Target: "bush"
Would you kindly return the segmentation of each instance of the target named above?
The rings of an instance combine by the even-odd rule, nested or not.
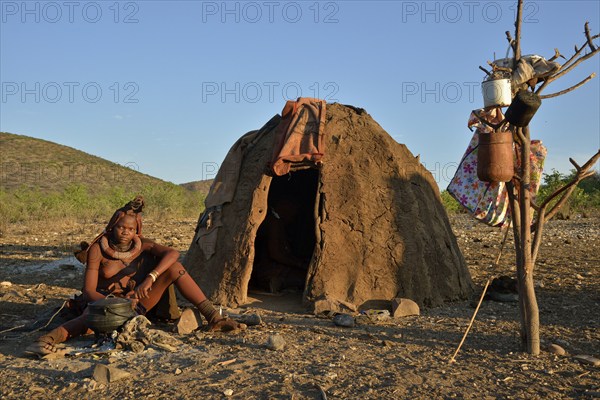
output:
[[[570,211],[583,212],[593,210],[597,211],[600,207],[600,175],[597,171],[594,175],[579,183],[578,187],[574,189],[564,208],[567,214]],[[568,174],[562,174],[554,168],[550,174],[544,174],[543,179],[544,181],[539,190],[536,201],[539,204],[549,197],[555,191],[570,181],[575,175],[577,171],[573,170]],[[549,204],[550,209],[560,197],[560,195]]]
[[[447,213],[452,214],[460,213],[466,211],[455,198],[446,190],[441,192],[441,197],[442,203]]]
[[[584,180],[576,187],[562,210],[563,214],[568,214],[573,211],[577,212],[600,211],[600,173],[596,172],[594,175]],[[543,182],[538,192],[536,202],[540,204],[557,189],[561,187],[571,180],[577,171],[573,170],[568,174],[563,174],[553,168],[551,173],[543,175]],[[464,212],[466,211],[449,193],[445,189],[441,194],[442,203],[448,214]],[[558,199],[556,199],[551,202],[549,210]]]
[[[165,185],[149,185],[138,191],[127,190],[123,187],[111,187],[94,194],[90,194],[86,186],[79,184],[68,185],[62,192],[43,192],[38,188],[23,187],[11,190],[0,189],[0,221],[11,223],[34,221],[53,221],[68,218],[73,218],[84,221],[92,221],[98,219],[108,219],[114,211],[122,206],[139,194],[144,196],[146,203],[145,214],[156,217],[179,218],[196,218],[203,209],[204,193],[189,191],[175,184]]]

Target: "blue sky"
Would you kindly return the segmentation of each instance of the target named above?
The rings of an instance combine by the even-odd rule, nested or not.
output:
[[[286,100],[302,96],[317,97],[365,108],[396,141],[406,144],[433,174],[442,189],[446,187],[472,135],[465,125],[471,110],[483,106],[479,86],[484,74],[477,67],[506,54],[505,30],[514,31],[515,1],[87,1],[0,1],[0,130],[40,138],[67,145],[175,183],[214,178],[214,172],[235,140],[249,130],[257,129],[283,108]],[[570,94],[545,101],[531,124],[532,137],[542,139],[549,150],[546,169],[570,170],[569,156],[583,163],[600,147],[600,77]],[[526,1],[523,30],[523,53],[551,56],[555,47],[568,57],[584,42],[583,23],[588,20],[594,34],[600,32],[600,1]],[[547,88],[545,94],[564,89],[594,72],[600,73],[600,57],[593,58]]]

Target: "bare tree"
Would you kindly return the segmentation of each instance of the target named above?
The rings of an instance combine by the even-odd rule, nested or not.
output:
[[[534,288],[533,274],[536,260],[542,240],[542,235],[545,222],[551,219],[567,201],[579,182],[595,173],[591,169],[600,157],[600,150],[580,167],[573,159],[569,159],[577,171],[570,181],[556,190],[539,205],[533,201],[530,190],[530,137],[529,126],[524,127],[512,127],[520,149],[521,164],[512,181],[507,184],[512,218],[519,294],[519,305],[521,325],[521,338],[523,349],[536,356],[540,351],[539,324],[539,311]],[[592,36],[587,21],[584,26],[585,43],[580,47],[575,46],[574,54],[556,71],[541,81],[534,80],[529,82],[529,90],[539,95],[550,83],[567,74],[584,61],[598,54],[600,49],[593,43],[600,35]],[[518,0],[517,14],[515,24],[515,39],[511,37],[510,32],[505,33],[514,53],[513,66],[514,69],[521,58],[521,39],[523,0]],[[540,95],[541,99],[553,98],[570,92],[580,87],[595,77],[593,73],[572,87],[547,95]],[[563,56],[555,48],[555,55],[550,60]],[[558,200],[551,206],[553,200]]]

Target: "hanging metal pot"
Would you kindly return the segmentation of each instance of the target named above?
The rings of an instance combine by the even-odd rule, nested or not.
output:
[[[506,112],[505,117],[506,120],[513,125],[519,127],[523,127],[527,126],[541,105],[541,99],[536,93],[525,90],[520,90],[512,101]]]
[[[511,180],[514,174],[513,143],[512,131],[504,131],[502,132],[495,132],[489,133],[479,132],[479,141],[477,157],[477,176],[481,181],[490,182],[507,182]]]
[[[133,310],[131,300],[124,298],[115,297],[110,295],[105,298],[98,300],[88,305],[87,325],[97,334],[109,333],[125,324],[129,320],[138,314]]]

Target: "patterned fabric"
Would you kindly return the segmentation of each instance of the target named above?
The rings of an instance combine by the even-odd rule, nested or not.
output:
[[[454,176],[447,189],[450,194],[464,207],[465,207],[474,218],[491,226],[501,226],[506,223],[509,217],[509,203],[507,190],[505,182],[497,182],[493,183],[480,181],[477,176],[477,156],[479,137],[479,132],[490,128],[480,123],[478,119],[472,114],[469,120],[469,127],[474,126],[478,128],[471,140]],[[531,183],[530,190],[534,200],[540,185],[543,171],[543,164],[548,151],[540,140],[532,140],[530,156],[531,164]],[[515,145],[515,170],[520,169],[520,148]]]
[[[530,180],[532,199],[535,200],[537,192],[538,192],[542,178],[544,161],[547,155],[547,149],[540,140],[532,140],[530,150],[530,163],[531,167],[530,176]],[[515,167],[518,171],[521,167],[521,161],[520,156],[515,159]],[[517,145],[517,150],[520,155],[520,149]]]
[[[491,226],[500,226],[506,221],[508,214],[508,196],[505,182],[496,182],[492,183],[488,182],[480,181],[477,176],[477,153],[478,149],[479,133],[475,132],[453,178],[447,189],[450,194],[477,219]]]

